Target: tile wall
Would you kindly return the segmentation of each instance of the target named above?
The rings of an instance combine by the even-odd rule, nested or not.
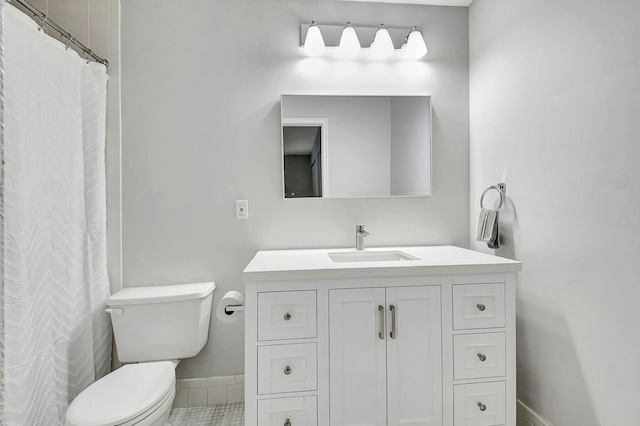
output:
[[[120,0],[27,0],[32,5],[86,46],[93,50],[96,54],[110,61],[108,86],[106,155],[107,163],[107,205],[108,269],[112,293],[122,288],[121,227],[121,142],[120,71]],[[48,29],[48,35],[60,39],[59,35],[54,29]],[[30,14],[16,1],[10,1],[10,4]]]
[[[177,380],[176,385],[176,394],[172,408],[196,407],[232,403],[244,402],[244,375],[237,375],[235,376],[224,376],[204,378],[188,379]]]

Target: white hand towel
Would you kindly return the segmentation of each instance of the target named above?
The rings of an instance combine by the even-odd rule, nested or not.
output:
[[[499,215],[497,210],[483,208],[480,213],[478,224],[476,240],[487,243],[489,248],[499,248],[498,219]]]

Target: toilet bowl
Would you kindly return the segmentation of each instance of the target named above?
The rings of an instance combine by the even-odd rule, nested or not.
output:
[[[107,303],[112,317],[115,338],[120,360],[124,362],[131,362],[100,379],[81,392],[71,403],[66,413],[65,426],[164,426],[169,416],[175,395],[175,369],[180,359],[195,356],[207,342],[213,291],[216,285],[210,282],[169,286],[145,287],[128,287],[110,297]]]
[[[69,406],[66,416],[66,425],[71,426],[136,425],[140,426],[159,425],[164,425],[168,419],[175,393],[175,364],[171,362],[161,361],[126,365],[97,381],[82,392]]]

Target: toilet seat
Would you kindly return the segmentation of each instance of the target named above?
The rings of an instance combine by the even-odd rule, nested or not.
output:
[[[66,426],[95,426],[118,425],[125,426],[134,425],[151,416],[160,408],[168,403],[169,409],[175,395],[175,363],[168,361],[160,361],[126,365],[104,377],[88,387],[76,397],[69,407],[66,414]]]

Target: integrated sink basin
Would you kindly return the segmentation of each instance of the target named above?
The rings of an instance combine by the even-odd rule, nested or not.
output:
[[[411,261],[420,260],[420,259],[402,251],[392,250],[394,251],[366,251],[344,252],[329,252],[328,255],[332,261],[337,263],[356,262],[377,262],[400,261]]]

